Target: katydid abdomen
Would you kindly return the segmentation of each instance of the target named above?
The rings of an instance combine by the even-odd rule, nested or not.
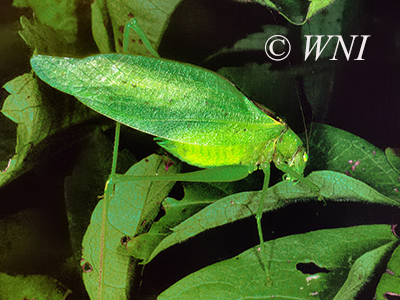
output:
[[[258,165],[264,161],[271,162],[274,150],[274,140],[264,141],[258,144],[241,144],[226,146],[213,146],[190,144],[177,142],[166,140],[162,140],[157,143],[169,152],[173,154],[180,159],[192,165],[205,168],[228,165],[245,165],[254,166],[254,171]]]

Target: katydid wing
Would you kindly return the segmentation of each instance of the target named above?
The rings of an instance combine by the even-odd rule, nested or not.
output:
[[[300,138],[283,122],[272,118],[261,111],[229,82],[217,74],[195,66],[154,58],[116,54],[104,54],[81,59],[65,58],[38,55],[32,58],[31,63],[36,73],[43,81],[62,91],[73,95],[86,105],[100,113],[132,128],[157,136],[157,143],[185,162],[200,167],[212,167],[230,165],[245,165],[252,166],[254,171],[260,165],[269,164],[272,159],[279,167],[285,164],[299,175],[303,173],[306,157]]]

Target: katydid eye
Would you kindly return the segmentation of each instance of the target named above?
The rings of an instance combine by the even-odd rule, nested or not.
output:
[[[303,158],[304,162],[307,162],[308,160],[308,154],[305,152],[304,151]]]

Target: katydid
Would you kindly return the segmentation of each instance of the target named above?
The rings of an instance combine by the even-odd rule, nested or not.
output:
[[[265,113],[244,95],[230,82],[216,73],[196,66],[158,58],[120,54],[103,54],[80,59],[39,55],[31,58],[31,64],[35,72],[44,82],[61,91],[70,94],[95,111],[117,121],[116,138],[112,171],[107,186],[111,186],[115,182],[135,180],[172,180],[210,182],[235,181],[243,178],[257,169],[261,169],[265,172],[264,184],[256,217],[262,260],[266,267],[266,260],[261,222],[264,204],[264,200],[269,183],[271,161],[292,180],[297,180],[314,190],[319,190],[315,185],[303,177],[307,156],[301,140],[282,120]],[[206,169],[197,172],[167,176],[135,177],[115,174],[115,170],[119,135],[119,123],[155,136],[158,144],[179,159],[189,164]],[[111,197],[111,190],[106,188],[105,198]]]

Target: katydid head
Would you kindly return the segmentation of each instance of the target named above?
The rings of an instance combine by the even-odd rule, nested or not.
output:
[[[277,168],[288,174],[287,175],[287,179],[298,179],[298,177],[303,175],[307,160],[308,160],[308,156],[303,144],[302,140],[289,128],[286,129],[278,139],[276,145],[276,152],[274,156],[273,160]]]
[[[301,146],[287,163],[289,168],[295,171],[296,173],[301,174],[303,175],[307,160],[308,160],[308,156],[306,151],[303,146]]]

